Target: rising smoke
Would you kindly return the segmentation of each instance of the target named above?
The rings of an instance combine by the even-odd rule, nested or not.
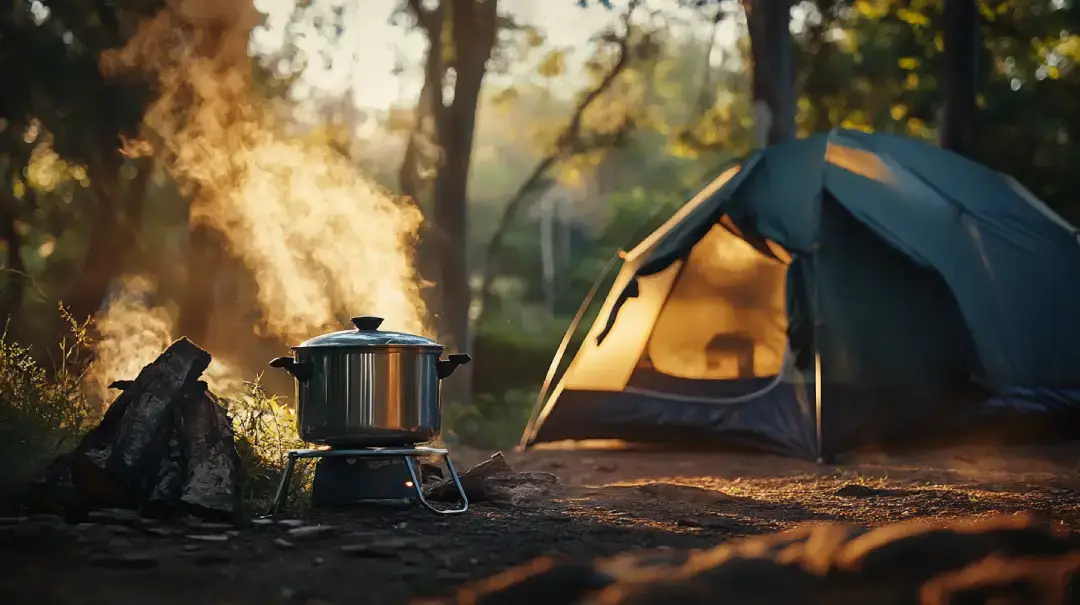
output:
[[[386,328],[428,333],[412,259],[412,245],[422,217],[412,201],[391,195],[356,170],[351,161],[329,145],[286,134],[282,110],[258,94],[248,51],[249,36],[261,17],[249,0],[170,0],[162,11],[143,25],[124,48],[102,55],[101,68],[108,76],[143,74],[155,83],[160,94],[145,116],[145,137],[127,143],[125,151],[132,155],[156,153],[192,201],[191,221],[211,226],[225,235],[228,250],[243,262],[255,278],[262,323],[252,328],[293,343],[330,329],[340,329],[339,319],[364,312],[384,316]],[[121,297],[99,319],[104,339],[99,350],[124,352],[103,355],[94,373],[100,381],[131,376],[131,369],[152,360],[175,334],[168,314]],[[139,338],[149,346],[115,340],[129,336],[108,326],[143,325],[148,317],[159,338]]]

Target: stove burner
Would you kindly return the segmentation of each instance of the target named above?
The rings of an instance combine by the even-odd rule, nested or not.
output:
[[[287,499],[288,485],[297,460],[303,458],[318,458],[312,492],[312,506],[325,507],[374,502],[403,504],[417,501],[436,514],[458,514],[468,511],[468,500],[446,449],[419,446],[410,448],[364,448],[352,449],[292,450],[288,452],[286,465],[269,514],[277,514]],[[460,496],[461,506],[456,509],[442,509],[434,507],[423,495],[421,472],[416,469],[422,466],[417,458],[423,456],[431,456],[443,459]]]
[[[416,499],[412,481],[402,458],[392,458],[348,457],[343,456],[318,459],[315,470],[311,493],[311,504],[313,508],[332,508],[356,505],[412,505]]]

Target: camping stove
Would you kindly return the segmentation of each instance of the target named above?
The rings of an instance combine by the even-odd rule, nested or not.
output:
[[[387,448],[313,449],[292,450],[288,452],[285,466],[270,512],[275,515],[286,503],[289,484],[297,459],[318,459],[312,489],[312,507],[323,508],[369,504],[380,505],[412,505],[418,502],[432,512],[443,515],[465,513],[468,509],[468,500],[456,471],[446,449],[421,446]],[[420,457],[436,457],[442,459],[460,497],[460,506],[456,508],[437,508],[424,497]]]

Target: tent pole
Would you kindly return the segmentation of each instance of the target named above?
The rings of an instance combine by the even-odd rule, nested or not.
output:
[[[531,415],[518,448],[523,449],[531,439],[534,427],[543,409],[555,375],[572,338],[592,301],[598,292],[601,284],[617,261],[621,259],[621,255],[617,254],[611,257],[591,287],[566,331],[549,367],[545,380],[539,392],[537,402]]]
[[[819,326],[821,325],[820,314],[819,289],[818,285],[819,277],[818,251],[820,246],[818,242],[814,242],[812,250],[811,264],[813,269],[812,295],[813,299],[812,307],[813,311],[812,328],[812,335],[814,351],[814,384],[815,406],[815,423],[817,464],[825,464],[823,444],[822,413],[822,371],[820,349],[820,339]]]

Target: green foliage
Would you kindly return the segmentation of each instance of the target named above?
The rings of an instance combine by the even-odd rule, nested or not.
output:
[[[518,390],[514,389],[498,394],[478,393],[470,406],[454,406],[447,409],[445,421],[449,438],[478,448],[495,449],[507,449],[515,446],[518,442],[536,402],[537,391]]]
[[[1074,186],[1073,166],[1080,162],[1080,149],[1073,134],[1080,129],[1080,110],[1074,101],[1080,94],[1080,3],[1049,0],[1024,1],[980,2],[980,44],[976,160],[1016,177],[1049,205],[1074,223],[1080,220],[1080,206],[1070,193]],[[799,34],[797,48],[800,80],[805,97],[800,102],[799,118],[802,133],[838,126],[899,133],[929,139],[935,137],[943,95],[941,76],[943,71],[942,0],[896,3],[859,0],[849,3],[826,0],[813,1],[816,24]]]
[[[497,396],[510,391],[535,389],[539,387],[569,323],[569,318],[564,316],[555,317],[535,307],[523,312],[519,311],[512,322],[504,316],[494,316],[478,328],[474,341],[474,350],[477,361],[473,370],[474,392],[479,395]],[[524,329],[526,324],[532,324],[530,329]]]
[[[74,447],[78,439],[100,415],[100,411],[82,394],[81,383],[93,344],[87,332],[87,325],[78,323],[61,308],[61,314],[68,328],[59,345],[52,367],[46,368],[35,360],[30,348],[12,341],[8,336],[7,326],[0,334],[0,495],[0,508],[10,507],[23,493],[28,480],[53,457]]]
[[[292,449],[302,449],[307,445],[299,439],[295,426],[295,415],[284,399],[266,392],[261,383],[261,374],[250,382],[245,382],[244,393],[235,399],[221,401],[232,417],[238,451],[244,472],[242,490],[242,498],[246,509],[254,514],[267,510],[275,494],[288,451]],[[306,499],[297,497],[310,488],[313,472],[312,465],[297,463],[289,488],[289,503],[293,505],[305,503]]]

